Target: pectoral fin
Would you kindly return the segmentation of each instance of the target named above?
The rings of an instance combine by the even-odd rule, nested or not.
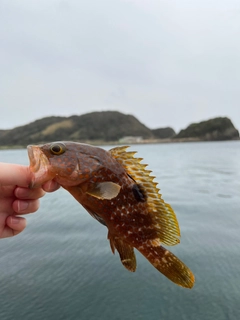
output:
[[[136,259],[134,251],[134,248],[119,238],[117,237],[112,236],[109,231],[108,236],[108,240],[109,238],[111,248],[113,253],[115,253],[115,248],[118,252],[120,257],[120,259],[124,267],[130,271],[133,272],[136,270]]]
[[[110,182],[100,182],[95,184],[87,190],[87,194],[88,194],[96,198],[103,200],[111,200],[111,199],[116,197],[119,193],[121,188],[121,186],[115,183],[108,181]]]

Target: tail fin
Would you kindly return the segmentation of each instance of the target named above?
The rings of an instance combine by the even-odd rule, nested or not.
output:
[[[153,246],[148,243],[146,247],[144,246],[137,248],[149,261],[154,267],[169,279],[178,285],[187,288],[192,288],[194,284],[195,279],[193,274],[189,268],[172,253],[161,246]]]

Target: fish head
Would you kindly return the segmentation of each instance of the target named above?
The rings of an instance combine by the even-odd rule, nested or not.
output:
[[[29,187],[34,188],[40,187],[44,183],[53,179],[62,186],[67,187],[79,185],[90,178],[94,173],[97,170],[102,166],[101,158],[94,149],[105,151],[102,149],[85,144],[73,142],[54,142],[41,145],[31,145],[27,146],[30,163],[30,170],[32,174],[31,182]]]

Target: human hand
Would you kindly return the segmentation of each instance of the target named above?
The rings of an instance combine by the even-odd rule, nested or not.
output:
[[[55,181],[49,181],[42,186],[42,188],[30,189],[28,187],[32,176],[29,167],[15,164],[0,163],[0,238],[10,237],[18,234],[24,230],[26,226],[26,218],[16,216],[31,213],[37,211],[39,207],[39,198],[43,197],[46,192],[51,192],[56,190],[60,187]]]

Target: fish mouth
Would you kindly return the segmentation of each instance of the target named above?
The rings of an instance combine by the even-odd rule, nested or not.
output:
[[[30,161],[30,169],[32,177],[29,186],[29,188],[37,188],[41,186],[41,185],[49,180],[51,180],[51,178],[49,175],[49,166],[50,164],[48,159],[44,153],[41,150],[39,146],[29,145],[27,148],[28,152],[28,156]]]

